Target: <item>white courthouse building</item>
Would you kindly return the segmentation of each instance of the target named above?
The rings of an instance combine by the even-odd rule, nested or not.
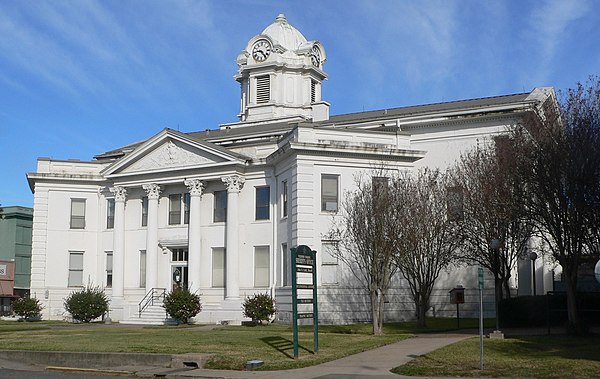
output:
[[[258,293],[270,293],[277,299],[280,319],[287,320],[291,293],[290,248],[304,243],[317,251],[320,317],[324,322],[368,320],[369,312],[368,299],[353,280],[348,268],[328,253],[326,234],[347,190],[353,189],[355,176],[383,164],[390,170],[412,170],[421,166],[444,167],[455,161],[463,150],[505,129],[554,94],[551,88],[537,88],[528,93],[329,116],[329,105],[321,96],[326,74],[327,53],[318,40],[308,40],[280,14],[272,24],[250,40],[236,59],[239,69],[235,78],[241,85],[239,121],[220,125],[218,129],[186,133],[166,129],[146,140],[96,155],[92,161],[38,159],[37,171],[27,175],[34,197],[34,209],[31,277],[31,293],[42,302],[44,319],[67,318],[62,301],[72,291],[88,284],[102,286],[110,299],[110,318],[124,322],[150,320],[161,300],[139,312],[145,296],[174,288],[176,272],[182,283],[201,295],[203,306],[197,322],[241,322],[243,298]],[[476,296],[476,276],[468,268],[442,275],[432,301],[439,313],[456,309],[448,304],[448,290],[461,283]],[[398,277],[386,303],[386,320],[412,318],[412,305],[407,290]]]

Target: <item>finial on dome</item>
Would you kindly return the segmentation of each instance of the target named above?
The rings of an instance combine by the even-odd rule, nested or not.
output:
[[[279,22],[286,23],[287,21],[287,20],[284,14],[282,13],[280,13],[276,18],[276,20],[274,21]]]

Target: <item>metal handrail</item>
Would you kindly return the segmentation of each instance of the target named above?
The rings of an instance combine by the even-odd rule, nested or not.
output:
[[[164,301],[166,292],[166,288],[151,288],[149,291],[138,304],[138,308],[139,312],[138,317],[142,318],[141,317],[142,312],[150,305],[154,305],[154,300],[160,300]]]

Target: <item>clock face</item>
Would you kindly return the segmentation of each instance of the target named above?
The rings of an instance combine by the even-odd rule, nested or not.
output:
[[[271,50],[271,48],[270,43],[266,40],[258,40],[254,45],[252,51],[252,57],[253,57],[255,61],[260,62],[265,61],[270,54]]]
[[[310,53],[310,56],[312,64],[316,67],[319,67],[321,62],[321,54],[319,49],[317,46],[313,46]]]

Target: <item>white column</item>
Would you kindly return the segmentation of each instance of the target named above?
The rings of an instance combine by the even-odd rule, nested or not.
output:
[[[226,237],[226,300],[232,300],[239,299],[239,251],[238,228],[239,226],[238,213],[239,215],[238,202],[239,193],[243,186],[245,179],[237,174],[221,178],[226,185],[228,193],[227,202]]]
[[[198,179],[190,179],[183,182],[188,187],[190,195],[190,211],[188,229],[188,287],[191,292],[198,292],[200,288],[200,283],[201,277],[200,270],[203,263],[206,265],[206,260],[201,261],[201,242],[200,221],[201,209],[200,205],[201,197],[204,186],[202,182]]]
[[[148,199],[148,217],[147,226],[146,249],[146,293],[152,288],[157,288],[158,255],[158,203],[161,189],[159,185],[152,183],[154,184],[145,184],[141,187],[146,191]]]
[[[109,189],[114,194],[115,208],[113,238],[113,267],[112,272],[113,276],[112,285],[112,298],[123,298],[124,290],[124,213],[126,197],[126,189],[122,187],[118,186]]]

